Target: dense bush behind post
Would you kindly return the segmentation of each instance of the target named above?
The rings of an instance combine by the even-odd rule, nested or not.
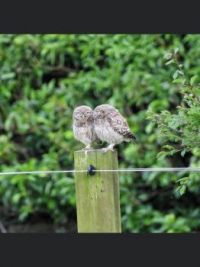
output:
[[[147,119],[150,111],[154,114],[167,110],[173,114],[182,102],[182,97],[179,84],[172,82],[172,76],[178,68],[173,64],[165,65],[165,56],[167,52],[172,52],[178,47],[179,57],[188,76],[192,77],[200,74],[200,35],[69,35],[0,35],[0,42],[0,164],[0,171],[15,170],[38,170],[73,169],[73,151],[83,146],[74,140],[71,127],[71,117],[74,107],[80,104],[85,104],[94,107],[99,104],[109,103],[117,107],[128,119],[129,125],[138,138],[138,144],[123,144],[118,147],[120,167],[188,166],[199,162],[199,154],[193,149],[175,155],[157,156],[162,150],[163,144],[162,137],[153,118]],[[121,200],[123,227],[124,231],[135,232],[183,232],[198,231],[200,226],[199,191],[198,180],[181,198],[177,186],[177,180],[183,178],[183,174],[163,173],[148,173],[140,174],[120,174],[121,190]],[[62,175],[19,175],[15,176],[0,176],[0,191],[1,203],[8,213],[14,213],[20,221],[28,220],[30,215],[43,213],[50,216],[55,223],[64,223],[71,217],[75,216],[75,201],[73,177]],[[190,120],[194,119],[193,115]]]

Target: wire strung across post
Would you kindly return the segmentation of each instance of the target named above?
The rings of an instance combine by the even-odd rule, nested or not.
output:
[[[200,167],[164,167],[166,168],[158,167],[154,167],[152,168],[136,168],[122,169],[108,170],[110,169],[96,170],[95,168],[95,172],[139,172],[183,172],[200,172]],[[86,173],[89,171],[87,170],[50,170],[42,171],[36,170],[38,171],[14,171],[0,172],[0,176],[7,175],[16,175],[35,174],[47,174],[66,173]]]

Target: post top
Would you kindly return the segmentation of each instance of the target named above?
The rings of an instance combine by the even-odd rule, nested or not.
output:
[[[116,150],[112,151],[110,150],[106,152],[105,152],[101,149],[95,149],[85,150],[84,149],[80,150],[74,151],[74,153],[88,153],[86,154],[91,153],[100,153],[103,154],[114,153],[118,152]]]

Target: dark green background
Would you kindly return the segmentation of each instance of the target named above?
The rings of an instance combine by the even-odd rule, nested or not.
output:
[[[138,139],[137,144],[122,144],[118,147],[120,167],[146,167],[189,166],[193,156],[192,152],[182,155],[178,154],[167,157],[157,157],[163,146],[156,124],[147,118],[149,109],[154,113],[158,113],[164,110],[175,112],[182,98],[178,85],[172,81],[175,69],[173,65],[166,66],[164,56],[178,47],[179,51],[179,58],[189,76],[200,75],[200,35],[70,35],[0,35],[0,171],[9,171],[73,169],[73,151],[83,147],[73,138],[72,127],[72,113],[75,106],[82,104],[94,107],[99,104],[108,103],[114,105],[127,119],[131,129],[136,135]],[[176,182],[182,175],[175,173],[147,173],[143,174],[133,173],[131,174],[120,174],[121,204],[123,228],[123,232],[186,232],[197,231],[200,227],[200,195],[198,182],[194,191],[188,191],[182,196],[178,193]],[[32,175],[0,176],[0,217],[4,224],[14,221],[22,224],[31,221],[33,217],[38,221],[49,221],[57,226],[62,225],[68,230],[68,222],[76,223],[74,181],[72,176],[58,175]]]

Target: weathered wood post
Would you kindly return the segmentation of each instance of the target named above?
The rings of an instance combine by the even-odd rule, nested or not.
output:
[[[120,199],[119,194],[119,181],[117,172],[97,172],[93,175],[91,175],[86,172],[82,173],[75,173],[76,202],[77,210],[77,215],[78,233],[120,233],[121,231]],[[75,166],[75,170],[87,170],[90,165],[94,166],[96,170],[110,170],[118,168],[117,152],[107,151],[109,152],[104,153],[100,150],[91,150],[86,153],[83,151],[76,151],[74,154]]]

